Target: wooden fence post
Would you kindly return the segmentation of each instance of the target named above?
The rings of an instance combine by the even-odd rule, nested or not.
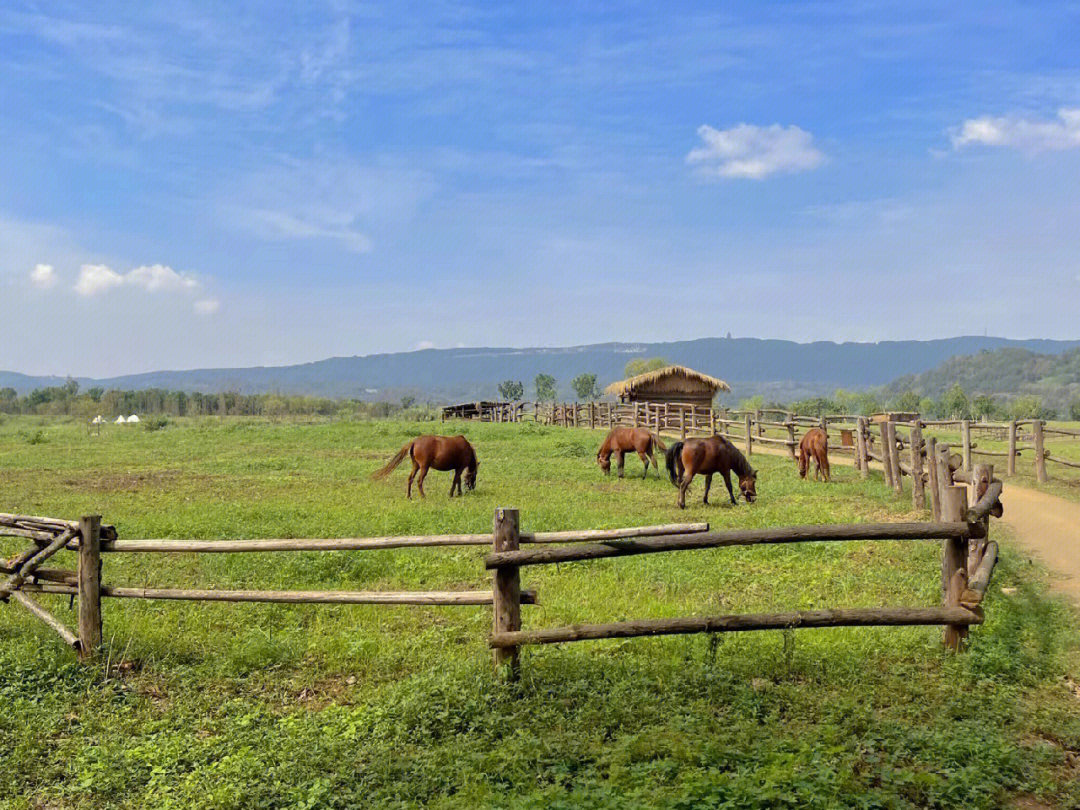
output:
[[[944,541],[942,568],[942,580],[943,602],[946,607],[959,607],[960,598],[967,585],[967,540],[950,538]],[[962,522],[966,519],[967,503],[966,487],[950,485],[944,489],[945,494],[942,505],[943,511],[943,520],[947,522]],[[944,631],[944,645],[952,651],[959,651],[963,639],[968,633],[965,625],[946,625]]]
[[[1032,425],[1034,444],[1036,480],[1041,483],[1047,482],[1048,478],[1046,468],[1044,444],[1043,421],[1039,419],[1034,419]]]
[[[950,447],[946,444],[942,444],[937,447],[937,455],[935,461],[937,472],[938,497],[940,505],[942,517],[944,521],[946,489],[953,484],[952,473],[950,466]]]
[[[941,521],[941,512],[940,493],[938,481],[937,453],[936,438],[931,436],[926,439],[926,452],[925,456],[927,468],[927,485],[929,492],[932,519],[936,522]]]
[[[521,627],[520,596],[520,571],[517,565],[497,567],[493,573],[493,629],[494,633],[519,631]],[[519,550],[519,509],[499,508],[494,512],[493,547],[494,552]],[[517,680],[520,673],[519,647],[496,647],[493,654],[496,676],[511,681]]]
[[[894,445],[890,445],[889,436],[888,420],[880,422],[881,449],[882,463],[884,470],[884,476],[886,484],[891,488],[894,486],[893,481],[893,474],[891,460],[891,453],[895,450]]]
[[[748,411],[744,416],[744,423],[746,435],[745,442],[746,455],[748,456],[752,454],[752,446],[753,442],[752,429],[752,419],[751,415]]]
[[[79,657],[83,660],[91,660],[98,655],[102,638],[100,536],[101,515],[89,515],[81,518],[79,525],[78,568],[77,572],[78,590],[78,621]]]
[[[857,420],[857,431],[856,448],[859,461],[858,465],[861,478],[866,479],[869,475],[869,467],[868,444],[867,436],[868,430],[866,417],[860,416]]]
[[[900,466],[900,452],[897,445],[896,423],[890,420],[887,424],[888,426],[890,458],[893,486],[894,491],[899,495],[903,493],[903,485],[902,474]]]
[[[970,473],[972,469],[971,427],[970,419],[961,419],[961,427],[962,459],[964,473]]]
[[[789,442],[788,447],[792,459],[796,459],[795,425],[789,418],[786,424]],[[858,459],[856,459],[856,467],[858,464]]]
[[[994,465],[987,463],[978,463],[973,466],[968,493],[968,502],[969,508],[977,503],[982,494],[989,488],[994,476]],[[983,527],[982,536],[969,546],[968,571],[973,572],[980,562],[989,538],[989,514],[980,521]]]
[[[1008,436],[1007,476],[1015,476],[1016,468],[1017,432],[1017,421],[1014,419],[1009,422]]]
[[[923,445],[920,420],[916,419],[910,423],[910,464],[912,483],[912,497],[913,507],[918,510],[926,509],[926,502],[923,478],[923,465],[922,461]]]
[[[686,423],[686,410],[684,407],[680,407],[679,412],[680,435],[682,440],[685,441],[687,432]]]

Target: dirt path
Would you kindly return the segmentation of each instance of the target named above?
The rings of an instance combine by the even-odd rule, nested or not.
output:
[[[1013,485],[1006,480],[1002,498],[1004,513],[1001,520],[1013,529],[1019,545],[1039,559],[1057,575],[1052,584],[1054,589],[1066,594],[1080,604],[1080,505],[1054,495]]]
[[[1056,575],[1052,580],[1052,589],[1067,595],[1080,605],[1080,504],[1054,495],[1016,485],[1005,479],[1002,500],[1004,511],[1001,520],[1013,530],[1018,543],[1024,550],[1040,560]],[[776,448],[755,448],[753,452],[774,455],[787,455],[787,451]],[[829,459],[834,464],[852,464],[852,458],[835,456]]]

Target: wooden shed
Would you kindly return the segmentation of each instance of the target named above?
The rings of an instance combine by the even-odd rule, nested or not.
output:
[[[672,365],[613,383],[605,389],[605,393],[617,396],[621,402],[635,402],[639,401],[681,403],[699,406],[710,406],[717,391],[731,391],[730,386],[724,381],[682,366]]]

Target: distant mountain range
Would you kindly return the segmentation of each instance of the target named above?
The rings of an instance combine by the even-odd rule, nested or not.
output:
[[[662,343],[610,343],[561,348],[464,348],[333,358],[291,366],[161,371],[99,379],[76,377],[81,386],[128,389],[161,388],[203,392],[276,393],[391,400],[407,393],[440,402],[495,396],[497,383],[506,379],[522,380],[530,397],[533,378],[539,373],[552,374],[568,397],[570,379],[581,373],[596,373],[601,385],[622,378],[625,365],[632,358],[661,357],[727,380],[733,386],[732,400],[758,393],[785,399],[832,392],[836,387],[857,388],[885,385],[903,375],[916,375],[934,368],[953,357],[1009,347],[1053,356],[1080,346],[1080,341],[1026,340],[967,336],[927,341],[887,341],[875,343],[797,342],[748,338],[712,338]],[[22,394],[36,388],[63,384],[61,377],[37,377],[11,372],[0,372],[0,387],[12,387]]]

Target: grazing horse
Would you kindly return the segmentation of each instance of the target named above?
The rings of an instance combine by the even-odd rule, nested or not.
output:
[[[597,453],[597,462],[606,475],[610,473],[611,463],[610,459],[612,454],[616,454],[618,477],[622,479],[624,468],[624,452],[636,451],[644,465],[643,480],[647,475],[650,458],[658,479],[660,475],[658,465],[653,452],[654,447],[662,452],[667,449],[658,436],[651,434],[646,428],[615,427],[608,434]]]
[[[828,441],[827,434],[819,428],[810,428],[800,440],[799,447],[798,464],[800,477],[805,479],[808,473],[811,460],[816,463],[815,480],[823,479],[827,483],[830,479],[831,473],[828,458]]]
[[[411,498],[413,480],[419,470],[417,488],[421,497],[425,497],[423,482],[430,468],[441,471],[454,470],[454,476],[450,490],[450,498],[457,489],[458,496],[462,495],[462,471],[466,472],[464,478],[465,487],[470,490],[475,489],[478,461],[472,445],[461,435],[451,437],[430,435],[424,435],[409,442],[393,457],[387,465],[373,474],[372,479],[381,479],[390,474],[408,454],[413,462],[413,469],[408,478],[407,497]]]
[[[756,481],[757,473],[750,465],[743,454],[726,438],[716,435],[706,438],[691,439],[674,443],[667,451],[666,463],[672,483],[679,487],[678,506],[685,509],[685,494],[694,476],[699,473],[706,475],[703,503],[708,505],[708,495],[714,473],[722,473],[733,506],[737,504],[733,491],[730,473],[734,472],[738,477],[740,490],[747,503],[752,503],[756,498]]]

